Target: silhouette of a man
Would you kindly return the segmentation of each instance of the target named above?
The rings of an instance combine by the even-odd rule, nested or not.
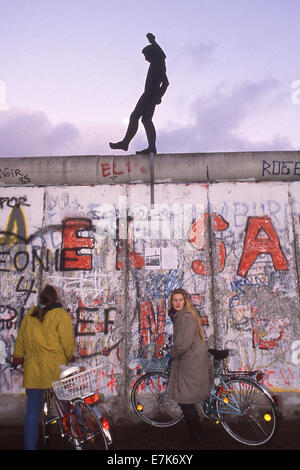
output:
[[[162,97],[165,93],[169,83],[166,73],[166,67],[165,63],[166,55],[156,42],[155,37],[151,32],[146,35],[151,45],[146,46],[142,51],[146,59],[150,64],[146,79],[144,92],[138,101],[135,108],[131,114],[129,123],[126,134],[122,141],[115,143],[109,143],[111,149],[118,149],[127,151],[131,141],[137,132],[140,118],[144,126],[148,142],[148,148],[135,152],[138,154],[153,153],[157,153],[156,146],[156,131],[152,120],[156,105],[160,104]]]

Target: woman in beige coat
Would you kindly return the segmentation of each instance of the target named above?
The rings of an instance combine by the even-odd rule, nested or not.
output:
[[[22,321],[16,341],[13,358],[13,364],[24,363],[24,373],[23,386],[26,392],[27,400],[24,429],[24,449],[29,450],[35,450],[38,442],[38,429],[43,393],[43,389],[51,388],[52,382],[59,379],[60,373],[59,365],[64,365],[71,360],[74,354],[74,342],[72,322],[70,316],[58,301],[57,291],[53,286],[47,285],[40,294],[38,306],[31,308]]]
[[[200,428],[200,419],[195,405],[208,398],[209,394],[209,371],[208,348],[206,344],[200,318],[197,312],[193,306],[186,292],[182,289],[175,289],[171,295],[171,305],[169,314],[173,322],[173,345],[171,350],[172,364],[172,370],[169,383],[168,392],[168,398],[178,402],[183,412],[188,429],[191,443],[201,439]]]

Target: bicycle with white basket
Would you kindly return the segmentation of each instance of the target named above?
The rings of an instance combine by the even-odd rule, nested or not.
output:
[[[46,445],[51,435],[54,423],[58,424],[61,437],[65,438],[76,450],[108,450],[112,443],[112,439],[108,421],[102,414],[98,406],[100,398],[98,393],[100,385],[101,371],[99,366],[81,372],[78,366],[65,368],[60,376],[60,380],[52,383],[52,388],[45,390],[42,411],[42,424],[44,445]]]

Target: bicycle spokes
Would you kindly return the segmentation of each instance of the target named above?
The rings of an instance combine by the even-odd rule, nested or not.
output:
[[[132,390],[131,399],[133,407],[139,417],[144,421],[154,426],[161,427],[166,427],[177,423],[182,417],[182,412],[176,403],[167,398],[168,377],[162,372],[150,372],[138,378]]]
[[[276,421],[275,413],[273,405],[271,401],[261,388],[260,386],[250,381],[242,379],[232,379],[224,387],[219,389],[216,405],[217,412],[223,426],[230,435],[239,441],[249,445],[260,445],[270,439],[274,432]]]

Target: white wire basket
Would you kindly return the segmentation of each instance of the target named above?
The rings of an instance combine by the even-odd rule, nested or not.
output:
[[[103,373],[101,369],[101,365],[82,372],[75,374],[58,381],[53,382],[52,385],[54,391],[58,399],[63,400],[71,400],[77,398],[83,398],[93,393],[98,392],[100,388],[101,380]]]

